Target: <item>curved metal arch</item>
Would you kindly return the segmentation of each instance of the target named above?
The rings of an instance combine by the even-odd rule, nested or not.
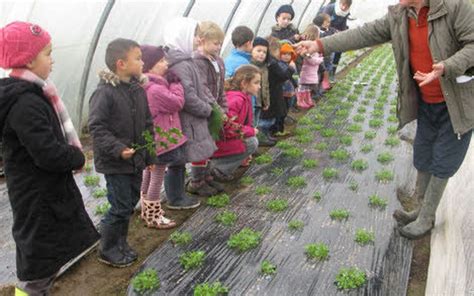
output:
[[[261,14],[258,21],[257,26],[255,29],[255,35],[257,36],[262,22],[264,17],[265,16],[268,9],[272,2],[272,0],[268,0],[266,5]]]
[[[197,0],[192,0],[188,3],[188,7],[187,5],[186,9],[183,14],[183,17],[188,17],[196,1]]]
[[[226,21],[225,25],[224,26],[224,31],[226,34],[234,17],[236,12],[242,1],[243,0],[238,0],[234,6],[229,16]]]
[[[85,65],[81,79],[79,91],[78,110],[78,124],[79,134],[82,130],[82,119],[85,95],[86,91],[87,84],[92,63],[102,31],[113,7],[115,4],[115,0],[108,0],[106,5],[100,18],[93,36],[89,50],[86,58]]]
[[[304,17],[304,16],[306,13],[312,1],[313,0],[309,0],[305,6],[303,11],[302,11],[301,15],[299,19],[296,27],[299,28]]]

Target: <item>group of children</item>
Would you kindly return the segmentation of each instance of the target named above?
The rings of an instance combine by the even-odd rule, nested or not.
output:
[[[110,207],[100,224],[99,260],[115,267],[129,266],[139,257],[127,242],[129,222],[137,203],[141,203],[141,217],[150,228],[165,229],[175,227],[177,222],[165,217],[160,196],[162,183],[166,193],[166,208],[173,210],[191,209],[200,206],[199,200],[185,192],[201,196],[212,196],[224,190],[222,182],[233,180],[238,166],[247,166],[259,145],[275,146],[277,136],[285,136],[284,124],[288,111],[295,103],[298,91],[310,91],[315,98],[319,92],[320,77],[317,70],[324,60],[319,54],[297,57],[291,43],[300,40],[316,40],[328,27],[327,18],[321,23],[310,24],[301,35],[291,23],[295,13],[290,5],[282,5],[275,15],[277,24],[268,38],[254,37],[252,30],[244,26],[236,27],[231,34],[234,48],[224,62],[219,55],[225,34],[217,24],[209,21],[199,23],[191,18],[178,18],[171,21],[165,31],[163,46],[141,45],[132,40],[120,38],[108,43],[104,60],[108,69],[100,72],[100,81],[90,100],[88,125],[93,144],[95,170],[105,176]],[[91,246],[99,237],[85,210],[81,196],[72,176],[73,171],[80,171],[85,161],[80,142],[63,104],[48,77],[51,70],[51,37],[40,26],[16,21],[0,30],[0,67],[12,70],[9,78],[0,80],[1,111],[0,118],[3,135],[7,181],[14,217],[13,233],[17,246],[17,270],[21,284],[17,286],[27,292],[48,291],[59,267]],[[144,131],[152,134],[157,144],[155,154],[137,147],[147,146]],[[217,139],[209,129],[212,121],[223,122]],[[164,131],[178,131],[172,140],[155,131],[156,127]],[[186,184],[186,163],[191,163],[190,176]],[[17,47],[18,41],[29,46]]]

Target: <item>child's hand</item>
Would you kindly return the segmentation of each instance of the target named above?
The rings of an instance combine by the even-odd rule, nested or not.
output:
[[[255,134],[256,136],[259,132],[258,128],[254,128]]]
[[[302,36],[298,34],[295,34],[294,36],[294,40],[297,41],[299,41],[300,40]]]
[[[289,66],[293,68],[294,69],[296,69],[296,65],[292,60],[289,64]]]
[[[125,148],[121,153],[121,158],[125,160],[129,159],[134,155],[135,151],[135,149],[129,148]]]
[[[156,167],[157,166],[153,164],[151,165],[150,165],[147,167],[149,171],[155,171]]]
[[[265,105],[261,108],[265,111],[267,111],[269,109],[269,105]]]
[[[181,81],[179,77],[180,76],[178,76],[171,70],[169,70],[165,76],[165,78],[168,82],[168,83],[172,84],[170,83],[179,83]]]

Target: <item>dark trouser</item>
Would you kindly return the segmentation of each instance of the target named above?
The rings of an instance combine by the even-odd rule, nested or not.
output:
[[[335,52],[333,57],[333,61],[332,62],[333,66],[337,66],[339,64],[342,54],[342,52]]]
[[[24,292],[29,296],[41,296],[50,295],[49,291],[56,277],[56,274],[46,278],[34,280],[26,281],[21,281],[16,285],[16,289],[19,289]],[[15,295],[21,295],[18,290],[17,292],[16,290]]]
[[[461,165],[464,159],[471,140],[472,131],[467,132],[458,139],[458,135],[454,133],[449,114],[445,103],[434,104],[430,104],[420,101],[419,105],[417,123],[418,123],[414,145],[414,165],[417,170],[430,173],[439,178],[450,178],[455,174]]]
[[[288,110],[292,107],[296,107],[296,96],[291,96],[293,97],[285,97],[286,102]]]
[[[284,124],[286,116],[281,116],[283,117],[277,117],[275,118],[275,122],[271,128],[270,131],[274,133],[280,132],[284,132]]]
[[[136,205],[140,198],[140,190],[142,178],[142,172],[135,174],[106,174],[105,176],[108,192],[107,197],[111,207],[102,220],[102,223],[110,225],[117,225],[127,223],[134,211]]]

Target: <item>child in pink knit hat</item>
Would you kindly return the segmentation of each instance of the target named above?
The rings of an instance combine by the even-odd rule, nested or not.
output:
[[[67,112],[53,84],[48,79],[53,63],[51,56],[52,48],[50,35],[39,26],[24,22],[14,22],[0,29],[0,68],[11,69],[9,77],[0,80],[0,127],[4,151],[5,171],[9,197],[13,214],[13,235],[16,245],[17,276],[20,281],[16,287],[29,295],[49,295],[49,290],[55,277],[62,266],[88,249],[98,240],[99,236],[85,209],[81,194],[74,180],[72,171],[81,169],[85,162],[79,139]]]

